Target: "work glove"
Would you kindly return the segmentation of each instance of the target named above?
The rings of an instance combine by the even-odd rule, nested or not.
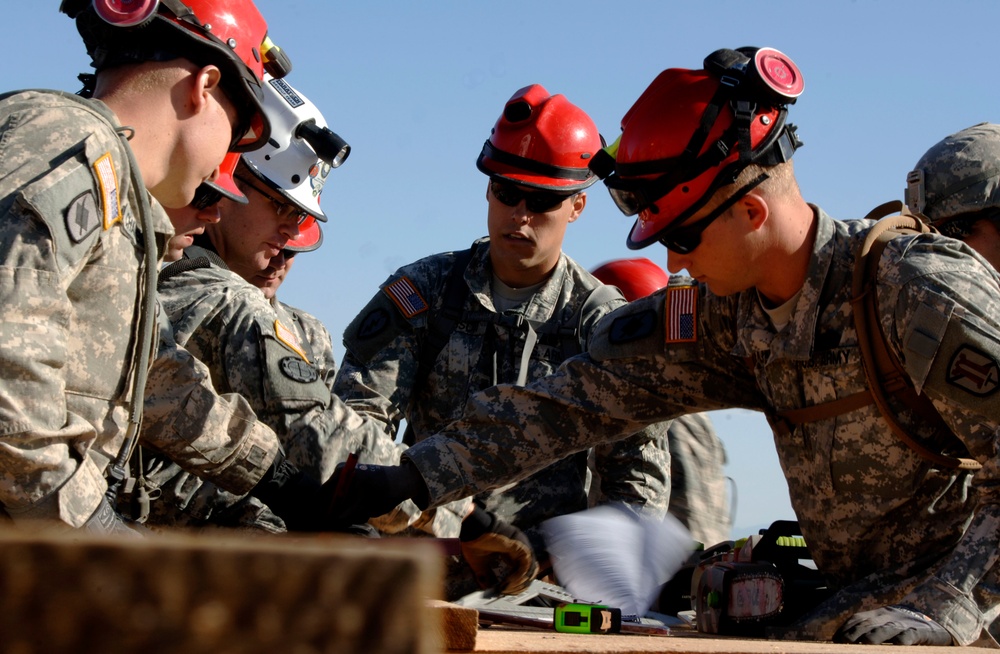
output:
[[[141,538],[141,534],[136,530],[130,527],[126,521],[114,509],[106,497],[102,497],[101,502],[95,511],[81,527],[88,532],[100,535],[108,535],[126,538]]]
[[[462,556],[475,574],[481,588],[498,588],[502,594],[517,594],[523,592],[537,575],[539,567],[531,545],[525,534],[519,529],[478,506],[463,520],[459,537]]]
[[[417,468],[406,458],[397,466],[384,466],[368,464],[358,464],[351,469],[343,464],[338,465],[328,484],[338,487],[342,475],[347,475],[339,493],[328,508],[327,517],[332,524],[344,526],[366,522],[370,519],[388,513],[399,504],[410,498],[422,509],[427,507],[429,501],[427,487]]]
[[[331,528],[325,523],[325,519],[335,488],[329,481],[325,485],[287,461],[280,452],[266,473],[250,493],[262,501],[277,515],[281,518],[290,531],[322,531]]]
[[[898,605],[883,607],[875,610],[857,613],[845,622],[834,639],[840,642],[855,642],[873,644],[890,643],[904,645],[935,645],[944,646],[952,644],[952,636],[948,631],[927,616],[908,607]]]

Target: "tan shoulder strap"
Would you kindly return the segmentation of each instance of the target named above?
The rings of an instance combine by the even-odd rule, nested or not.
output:
[[[899,200],[876,207],[867,217],[879,220],[870,230],[861,248],[857,253],[852,282],[852,309],[865,371],[872,397],[883,417],[898,438],[920,456],[943,468],[971,470],[979,469],[981,465],[973,459],[952,457],[931,450],[912,438],[898,420],[888,401],[887,394],[891,394],[939,432],[952,433],[950,428],[940,416],[929,399],[918,394],[901,364],[888,348],[878,315],[875,281],[881,255],[890,240],[905,233],[928,233],[933,230],[920,216],[911,212]]]

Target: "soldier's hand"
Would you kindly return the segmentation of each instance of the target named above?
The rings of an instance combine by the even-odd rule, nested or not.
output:
[[[141,538],[141,534],[136,530],[130,527],[122,517],[113,508],[106,497],[102,497],[101,502],[95,511],[81,527],[91,533],[101,535],[109,535],[127,538]]]
[[[368,464],[358,464],[351,469],[340,463],[327,484],[337,490],[324,512],[328,523],[338,528],[366,522],[371,518],[385,514],[407,499],[413,499],[421,507],[426,506],[428,493],[423,479],[413,464],[404,459],[399,466],[384,466]],[[349,475],[341,485],[341,477],[344,473]]]
[[[325,529],[323,519],[333,493],[333,486],[321,483],[289,462],[279,453],[267,472],[250,494],[258,498],[283,520],[289,531],[321,531]]]
[[[874,610],[857,613],[845,622],[838,633],[837,641],[876,644],[890,643],[904,645],[933,645],[946,646],[952,644],[952,637],[950,633],[926,615],[905,606],[888,606]]]
[[[524,591],[538,573],[539,567],[529,540],[522,531],[481,508],[477,506],[463,521],[460,536],[462,556],[475,573],[478,582],[482,588],[498,588],[502,594],[517,594]]]

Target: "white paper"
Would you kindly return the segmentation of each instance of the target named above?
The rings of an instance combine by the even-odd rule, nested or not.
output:
[[[689,532],[677,519],[668,514],[663,520],[649,518],[620,505],[604,505],[586,511],[555,517],[543,523],[542,530],[558,581],[571,594],[582,602],[600,603],[621,609],[623,617],[645,615],[652,605],[660,589],[680,568],[694,549],[694,542]]]

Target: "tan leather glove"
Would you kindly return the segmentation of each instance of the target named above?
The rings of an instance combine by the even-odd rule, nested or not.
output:
[[[539,567],[529,540],[522,531],[481,508],[477,506],[463,521],[459,539],[463,557],[474,572],[480,586],[484,588],[497,588],[503,594],[517,594],[524,591],[538,573]]]

